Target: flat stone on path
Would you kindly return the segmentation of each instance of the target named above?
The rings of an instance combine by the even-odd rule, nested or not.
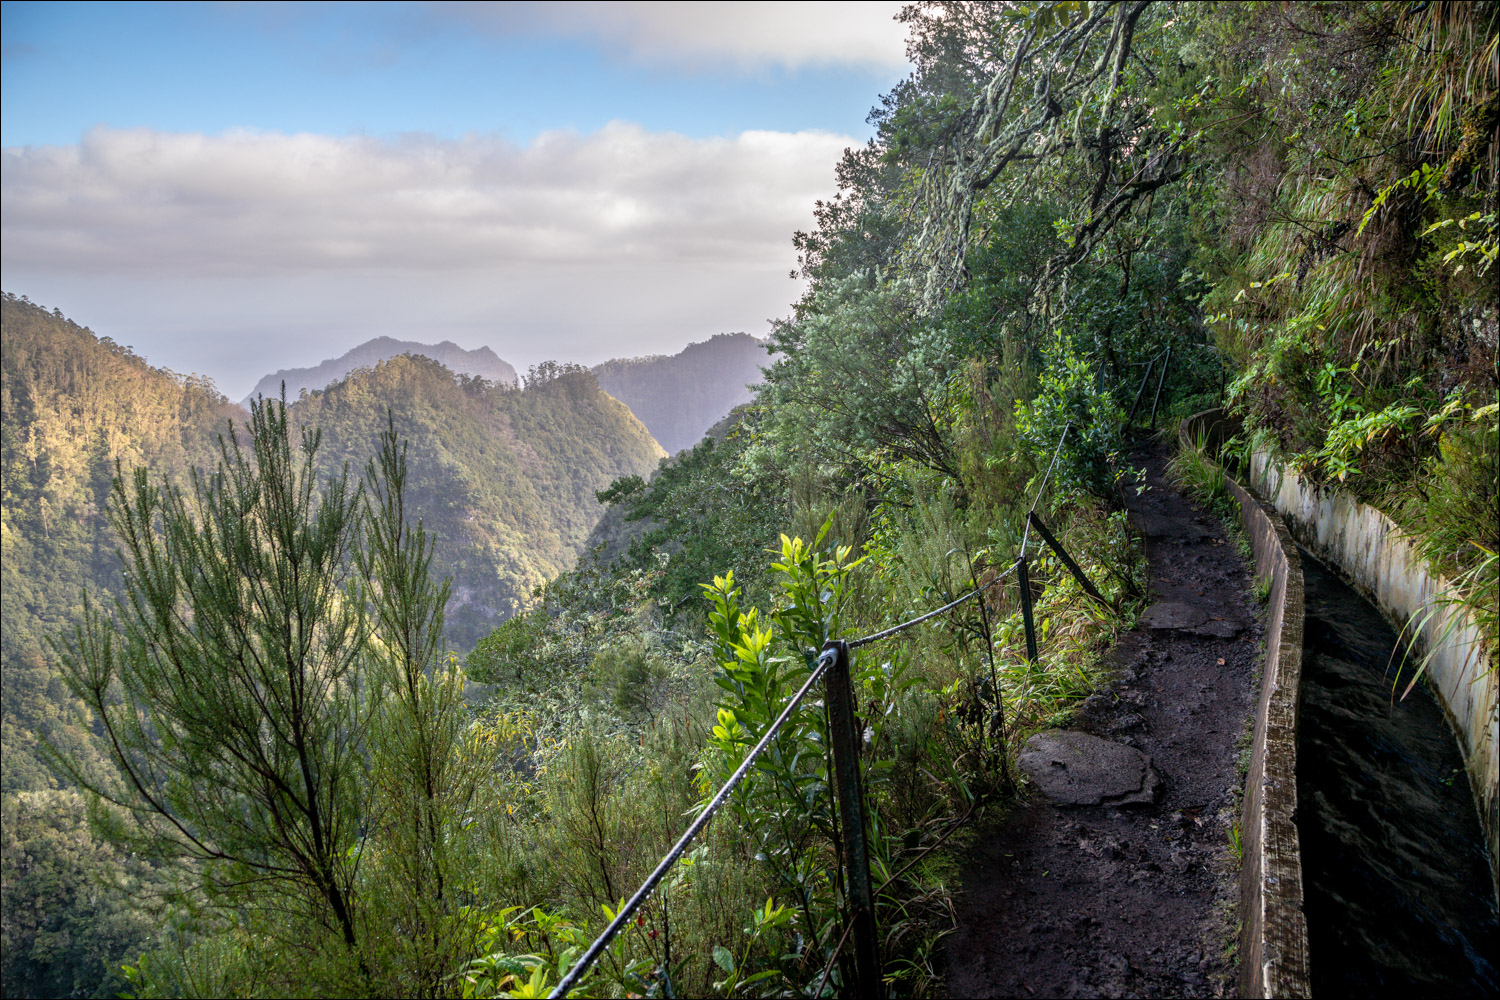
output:
[[[1180,601],[1162,601],[1148,607],[1140,616],[1139,623],[1153,629],[1171,629],[1211,638],[1233,638],[1242,631],[1242,627],[1221,617],[1214,616],[1204,607]]]
[[[1214,536],[1213,531],[1194,520],[1151,512],[1131,511],[1130,520],[1144,536],[1156,538],[1168,538],[1178,542],[1191,542]]]
[[[1060,805],[1085,806],[1108,805],[1152,805],[1159,796],[1161,784],[1148,756],[1132,747],[1077,731],[1055,730],[1036,734],[1028,739],[1019,757],[1019,765],[1049,800]]]
[[[1151,605],[1140,614],[1139,623],[1154,629],[1189,629],[1205,623],[1209,617],[1209,612],[1201,607],[1179,601],[1163,601]]]

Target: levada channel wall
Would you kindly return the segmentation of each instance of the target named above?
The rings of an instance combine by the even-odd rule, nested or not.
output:
[[[1301,855],[1295,817],[1297,805],[1296,756],[1304,623],[1303,571],[1288,527],[1273,506],[1226,474],[1225,485],[1240,508],[1241,520],[1253,548],[1257,577],[1270,583],[1263,666],[1241,816],[1240,991],[1243,997],[1310,997],[1308,941],[1303,902]],[[1189,417],[1179,431],[1185,448],[1200,440],[1211,457],[1236,428],[1218,408]]]
[[[1500,893],[1500,754],[1497,750],[1497,695],[1500,689],[1493,659],[1497,637],[1484,635],[1464,606],[1450,599],[1455,590],[1449,581],[1432,571],[1411,542],[1387,515],[1338,491],[1318,487],[1276,461],[1266,450],[1256,450],[1251,457],[1251,484],[1274,504],[1299,542],[1340,573],[1415,643],[1401,676],[1408,678],[1425,659],[1425,678],[1458,736],[1489,852],[1493,890]]]

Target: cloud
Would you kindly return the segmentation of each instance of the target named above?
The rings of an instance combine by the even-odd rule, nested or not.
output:
[[[548,132],[524,147],[487,135],[452,141],[414,135],[393,140],[237,131],[218,136],[95,128],[75,146],[10,148],[3,151],[3,259],[83,273],[171,272],[240,275],[341,268],[480,269],[519,261],[582,265],[605,262],[788,261],[790,231],[808,223],[812,201],[831,190],[833,163],[852,139],[823,132],[746,132],[731,138],[692,139],[616,122],[595,133]]]
[[[440,17],[458,19],[504,35],[538,30],[557,35],[588,38],[626,51],[639,62],[706,68],[728,63],[740,70],[772,65],[795,69],[807,66],[862,66],[885,71],[905,68],[905,29],[894,21],[902,3],[857,2],[829,3],[769,2],[761,3],[565,2],[540,4],[482,3],[437,3],[429,8]]]
[[[233,396],[276,367],[317,363],[377,334],[490,346],[519,368],[546,358],[582,361],[667,350],[727,329],[764,333],[766,319],[785,314],[798,289],[785,277],[796,261],[790,233],[811,226],[813,201],[832,192],[835,161],[852,139],[823,132],[747,132],[728,138],[694,139],[616,122],[594,133],[549,132],[524,146],[483,134],[450,141],[421,135],[389,139],[240,131],[217,135],[95,128],[76,145],[8,148],[1,153],[0,253],[6,290],[55,307],[174,370],[206,372]]]

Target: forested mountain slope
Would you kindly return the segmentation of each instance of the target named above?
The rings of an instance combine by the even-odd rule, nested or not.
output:
[[[97,597],[115,591],[120,572],[106,509],[117,460],[126,474],[137,465],[185,484],[189,468],[215,464],[218,436],[245,416],[207,381],[152,367],[134,353],[22,298],[7,295],[4,304],[4,787],[7,791],[51,786],[34,753],[37,733],[72,743],[79,737],[66,693],[56,678],[47,642],[76,620],[85,586]],[[601,391],[593,374],[575,366],[539,365],[525,387],[455,374],[431,358],[402,355],[350,373],[293,405],[294,420],[323,428],[325,469],[362,471],[389,409],[411,449],[413,511],[437,534],[436,568],[455,580],[446,634],[460,651],[527,602],[533,588],[569,568],[604,507],[593,495],[618,477],[649,474],[663,453],[626,406]]]
[[[612,360],[593,368],[604,390],[624,402],[649,429],[669,455],[696,445],[713,424],[752,397],[747,386],[762,381],[761,367],[770,362],[764,342],[746,333],[718,334],[706,341],[690,344],[678,354]]]
[[[43,733],[71,746],[81,737],[68,698],[49,665],[48,641],[80,612],[80,591],[113,592],[118,573],[114,542],[104,513],[117,461],[125,470],[148,464],[156,473],[184,482],[189,466],[209,464],[215,452],[214,436],[238,410],[204,380],[153,367],[129,349],[28,301],[6,292],[0,326],[3,347],[0,460],[3,464],[2,547],[0,557],[4,627],[0,637],[4,751],[0,785],[5,791],[50,787],[51,779],[34,758],[36,736]]]
[[[649,474],[663,454],[649,433],[624,404],[604,393],[592,373],[575,366],[542,365],[531,371],[524,388],[455,375],[435,360],[404,354],[359,371],[297,402],[292,411],[298,423],[323,429],[322,461],[330,472],[345,462],[360,471],[369,457],[374,431],[384,425],[387,409],[392,410],[398,434],[409,443],[412,478],[409,494],[413,512],[437,537],[434,572],[454,577],[448,614],[448,634],[456,649],[467,649],[499,621],[525,606],[533,589],[572,566],[580,547],[605,508],[594,495],[618,477]]]
[[[23,298],[6,294],[3,305],[3,504],[0,508],[3,629],[0,681],[3,685],[4,903],[4,982],[7,995],[92,995],[126,988],[119,968],[146,949],[154,926],[138,887],[160,881],[149,863],[90,833],[83,797],[46,766],[40,743],[44,738],[76,762],[103,764],[87,713],[62,680],[55,643],[81,618],[83,590],[100,606],[122,592],[118,541],[107,517],[113,476],[140,467],[187,488],[192,468],[212,469],[231,421],[243,442],[245,413],[204,380],[153,367],[133,352]],[[292,422],[323,430],[319,459],[325,472],[363,472],[389,417],[409,447],[408,513],[436,536],[433,571],[453,579],[445,633],[459,653],[528,601],[534,588],[568,569],[603,508],[594,495],[616,478],[647,475],[664,455],[645,427],[584,368],[547,364],[533,369],[525,387],[455,374],[429,357],[403,355],[360,369],[292,404]]]
[[[288,400],[295,400],[304,389],[311,391],[321,389],[358,368],[370,366],[405,353],[420,355],[439,362],[455,373],[511,384],[518,382],[516,370],[486,346],[468,351],[449,341],[427,344],[382,336],[363,343],[337,358],[326,360],[315,366],[285,369],[265,376],[258,383],[244,402],[259,396],[277,398],[285,381]]]
[[[4,908],[0,965],[6,996],[110,996],[127,986],[119,967],[149,946],[155,924],[134,889],[154,880],[151,866],[116,845],[91,837],[82,796],[60,783],[41,760],[39,740],[45,739],[77,760],[99,761],[87,715],[60,679],[51,642],[77,620],[85,587],[97,604],[119,592],[119,568],[105,510],[115,468],[147,464],[166,478],[185,483],[189,466],[208,464],[214,455],[214,432],[241,413],[206,381],[151,366],[129,349],[8,292],[0,305],[0,618],[0,786],[3,822],[0,832],[0,901]]]

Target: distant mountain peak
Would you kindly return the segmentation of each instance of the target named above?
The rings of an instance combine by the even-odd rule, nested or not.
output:
[[[404,354],[414,354],[435,360],[454,372],[514,385],[519,381],[515,369],[499,357],[487,346],[467,350],[448,340],[433,344],[402,340],[382,335],[361,344],[337,358],[326,360],[315,366],[287,369],[270,374],[260,380],[245,401],[261,396],[269,398],[279,396],[284,381],[288,399],[294,399],[304,390],[313,391],[322,389],[359,368],[370,367],[382,361]]]
[[[761,369],[771,362],[766,340],[742,333],[720,333],[703,341],[691,343],[677,354],[614,359],[593,368],[603,390],[628,405],[670,455],[698,444],[707,431],[735,407],[750,400],[748,385],[762,382]]]

